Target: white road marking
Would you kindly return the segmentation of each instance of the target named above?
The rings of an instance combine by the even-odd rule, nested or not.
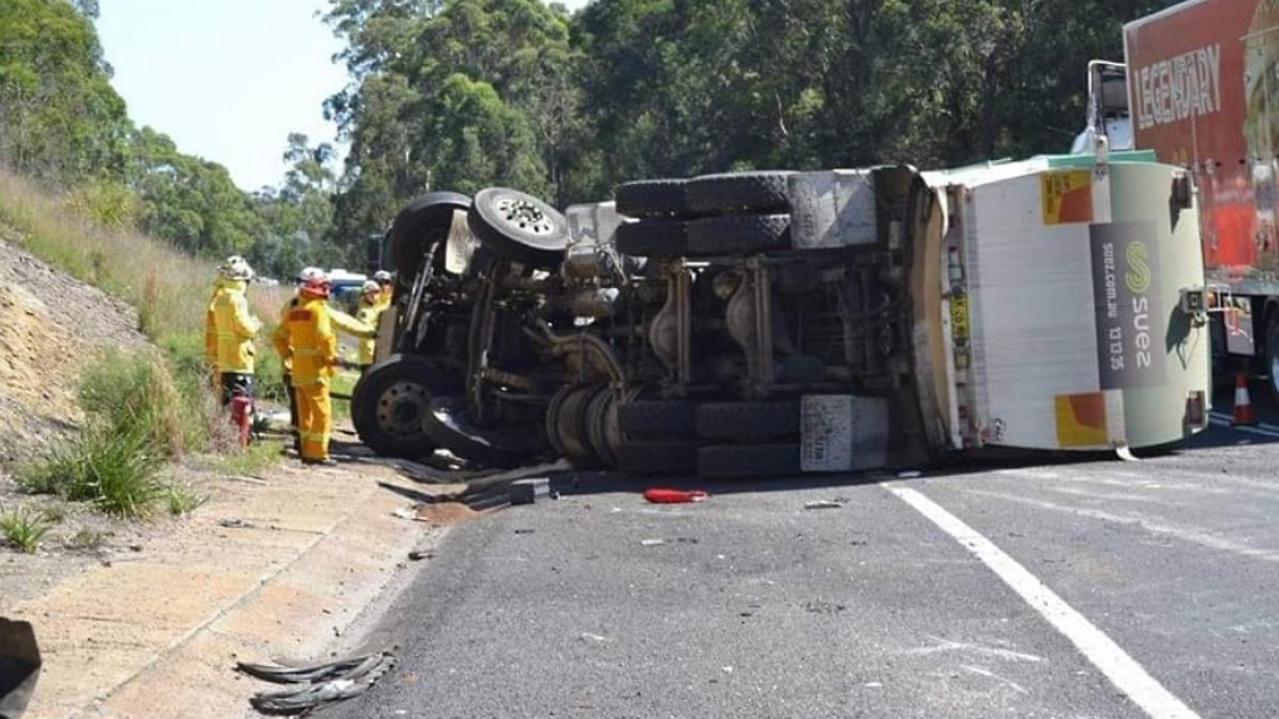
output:
[[[919,512],[971,552],[1064,636],[1121,691],[1153,719],[1198,719],[1198,715],[1147,673],[1145,669],[1112,640],[1011,557],[978,532],[919,492],[910,488],[880,484]]]
[[[1104,521],[1139,526],[1149,532],[1168,535],[1188,542],[1254,559],[1274,562],[1279,561],[1279,551],[1260,549],[1223,538],[1206,529],[1173,525],[1152,517],[1135,513],[1120,514],[1103,510],[1068,506],[1004,493],[972,489],[960,489],[967,494],[996,498],[1044,509],[1074,514]]]

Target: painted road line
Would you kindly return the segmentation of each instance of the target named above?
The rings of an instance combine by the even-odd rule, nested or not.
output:
[[[1234,426],[1229,421],[1223,420],[1213,417],[1211,421],[1214,426],[1231,429],[1248,434],[1274,439],[1279,439],[1279,429],[1274,430],[1270,430],[1263,427],[1251,426]]]
[[[1145,669],[1112,640],[1011,557],[961,520],[916,490],[885,484],[880,485],[915,509],[970,551],[1064,636],[1125,695],[1154,719],[1197,719],[1198,715],[1147,673]]]

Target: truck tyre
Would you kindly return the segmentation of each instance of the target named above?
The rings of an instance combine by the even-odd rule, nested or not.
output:
[[[667,438],[684,438],[692,435],[694,428],[694,415],[695,403],[683,400],[638,400],[623,403],[618,406],[618,423],[620,432],[626,437],[654,439]]]
[[[615,193],[617,213],[638,218],[667,218],[683,216],[689,214],[686,189],[689,182],[685,179],[652,179],[628,182],[619,185]]]
[[[1264,355],[1266,364],[1264,371],[1268,372],[1270,394],[1273,399],[1279,402],[1279,310],[1272,310],[1269,314],[1266,325]]]
[[[453,192],[432,192],[414,200],[404,207],[395,218],[390,233],[390,242],[387,253],[397,274],[397,281],[399,292],[409,292],[424,255],[434,245],[447,238],[455,210],[469,211],[472,200],[465,195]]]
[[[754,401],[705,403],[698,406],[695,415],[696,432],[699,437],[712,440],[751,441],[798,437],[800,429],[800,409],[798,401]]]
[[[538,268],[556,268],[562,263],[569,238],[568,224],[563,215],[542,200],[522,192],[506,188],[486,188],[475,195],[468,216],[468,224],[473,234],[497,256]]]
[[[800,445],[796,443],[778,444],[749,444],[704,446],[698,449],[697,466],[699,475],[708,478],[752,478],[797,475],[800,471]]]
[[[682,257],[688,253],[686,223],[681,220],[663,220],[652,219],[626,223],[619,226],[615,236],[616,249],[625,256],[664,258]]]
[[[748,254],[788,249],[790,245],[790,215],[732,215],[706,218],[690,221],[687,230],[689,256],[709,256],[735,254]]]
[[[657,474],[694,475],[697,464],[697,443],[687,440],[641,440],[625,442],[618,449],[618,466],[622,471],[639,474]]]
[[[461,397],[432,398],[423,422],[423,428],[436,445],[470,462],[488,467],[505,468],[519,467],[541,452],[541,433],[528,433],[527,427],[516,430],[480,428],[471,423],[467,413],[465,399]]]
[[[450,379],[420,356],[396,354],[374,365],[365,373],[352,392],[351,410],[352,420],[357,433],[363,443],[379,455],[414,458],[431,454],[436,446],[422,428],[422,421],[427,412],[431,398],[436,394],[454,391],[459,383]]]
[[[793,172],[781,171],[763,172],[731,173],[700,176],[689,181],[687,188],[688,205],[693,212],[705,214],[734,213],[770,213],[789,212],[788,181]]]

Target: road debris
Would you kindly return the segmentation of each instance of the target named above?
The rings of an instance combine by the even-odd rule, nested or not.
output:
[[[804,507],[806,510],[825,509],[838,509],[844,506],[842,501],[836,500],[814,500],[805,503]]]
[[[522,535],[531,534],[535,533],[535,529],[525,528],[514,529],[514,533],[518,535]]]
[[[258,711],[267,714],[303,714],[362,694],[395,665],[395,657],[387,651],[374,654],[308,667],[291,667],[238,662],[236,668],[242,673],[271,683],[292,685],[285,690],[256,693],[249,702]]]
[[[434,553],[429,551],[417,550],[413,550],[408,553],[408,558],[413,561],[419,561],[425,559],[430,559],[434,557]]]
[[[218,522],[219,525],[225,528],[239,528],[246,529],[255,527],[255,525],[243,519],[237,518],[229,518],[227,519],[223,519]]]
[[[641,545],[646,547],[663,545],[667,542],[665,539],[656,538],[652,539],[645,539],[640,541]]]
[[[535,504],[537,497],[547,497],[550,493],[549,478],[524,478],[512,482],[509,487],[509,502],[513,505]]]
[[[918,470],[906,470],[898,473],[897,476],[900,479],[911,479],[918,478],[922,476],[922,472]]]
[[[392,511],[392,515],[400,519],[413,520],[417,520],[418,518],[416,508],[407,508],[401,507]]]
[[[683,490],[667,488],[650,488],[644,492],[644,498],[651,503],[671,504],[676,503],[695,503],[704,501],[710,497],[705,490]]]
[[[612,641],[611,639],[605,636],[588,632],[582,632],[579,636],[580,639],[593,641],[603,643]]]

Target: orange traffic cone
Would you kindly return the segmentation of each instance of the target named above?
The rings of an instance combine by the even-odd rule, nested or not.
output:
[[[1250,399],[1248,388],[1248,380],[1245,372],[1237,373],[1232,425],[1236,426],[1255,425],[1257,421]]]

